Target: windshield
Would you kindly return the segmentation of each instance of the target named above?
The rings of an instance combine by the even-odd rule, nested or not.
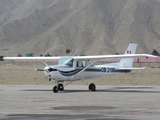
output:
[[[63,57],[59,59],[58,65],[67,65],[71,67],[73,66],[73,61],[75,60],[71,57]]]

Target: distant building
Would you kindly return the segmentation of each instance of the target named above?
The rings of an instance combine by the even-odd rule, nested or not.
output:
[[[28,53],[27,52],[26,57],[34,57],[34,53]]]

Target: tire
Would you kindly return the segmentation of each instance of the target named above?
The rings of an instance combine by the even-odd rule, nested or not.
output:
[[[89,86],[89,90],[94,91],[96,90],[96,88],[95,84],[91,83]]]
[[[56,86],[53,87],[53,92],[56,93],[58,92],[58,87]]]
[[[60,83],[58,86],[58,90],[63,91],[64,89],[63,84]]]

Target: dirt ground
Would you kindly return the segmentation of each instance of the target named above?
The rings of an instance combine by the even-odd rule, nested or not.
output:
[[[43,72],[39,72],[34,70],[36,68],[42,68],[45,66],[40,62],[13,62],[9,61],[11,62],[1,62],[0,65],[0,85],[43,85],[47,84],[46,85],[54,84],[54,80],[50,82],[45,76]],[[108,76],[94,79],[90,79],[86,82],[90,83],[94,83],[98,85],[120,85],[147,86],[159,86],[160,84],[160,63],[136,63],[135,62],[134,67],[146,67],[146,69],[144,70],[132,71],[131,73],[118,75],[112,76]],[[78,82],[74,82],[71,84],[84,84],[80,81],[76,81]],[[48,64],[52,64],[54,63],[50,63]]]

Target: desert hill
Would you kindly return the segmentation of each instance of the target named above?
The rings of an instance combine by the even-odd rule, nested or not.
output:
[[[5,54],[5,55],[14,56],[20,53],[24,56],[27,53],[33,53],[37,55],[50,53],[52,55],[66,55],[66,49],[71,49],[73,53],[78,49],[78,54],[108,54],[123,53],[126,48],[131,41],[138,44],[137,53],[151,53],[154,48],[160,52],[160,8],[160,0],[0,0],[0,48],[9,48],[12,50],[6,51],[0,51],[0,55]]]

